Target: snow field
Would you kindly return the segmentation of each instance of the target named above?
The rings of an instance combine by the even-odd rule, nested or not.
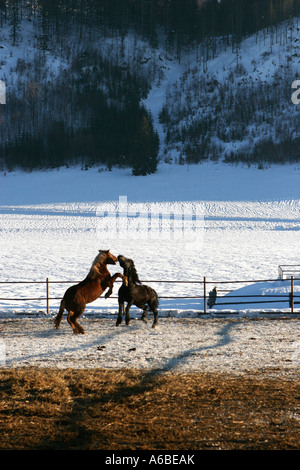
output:
[[[277,280],[279,264],[299,264],[300,229],[299,170],[293,166],[276,166],[266,171],[208,163],[191,167],[171,167],[168,174],[164,164],[155,179],[130,178],[124,170],[116,170],[112,176],[110,172],[63,170],[30,175],[16,173],[1,177],[1,205],[0,210],[1,252],[0,281],[15,281],[79,281],[85,277],[99,249],[110,249],[115,255],[122,254],[133,259],[141,279],[163,281],[203,281],[204,275],[208,282],[269,279]],[[201,284],[151,283],[160,297],[175,296],[201,296],[204,292]],[[0,284],[2,298],[45,297],[45,284]],[[167,311],[203,311],[203,302],[199,299],[161,299],[160,309]],[[7,313],[14,311],[45,311],[45,302],[28,301],[19,303],[4,300],[0,305],[0,313]],[[116,313],[118,307],[116,298],[100,299],[87,307],[86,313]],[[189,219],[183,231],[173,229],[180,220],[171,220],[171,213],[182,216],[182,209],[189,214],[196,213],[199,218],[193,231],[190,225],[194,223]],[[220,289],[236,289],[246,286],[252,295],[261,290],[270,292],[272,286],[257,284],[253,286],[246,284],[219,285]],[[68,285],[50,283],[50,297],[61,298]],[[153,227],[157,229],[159,214],[165,214],[163,230],[147,232],[150,210]],[[127,196],[127,215],[118,219],[119,197]],[[274,291],[287,293],[288,283],[283,283],[281,287],[274,285]],[[56,311],[60,300],[50,300],[50,311]],[[289,191],[291,199],[281,199],[274,196],[283,194],[283,189]],[[258,200],[256,182],[261,182],[262,198]],[[263,307],[275,310],[284,306],[271,304]],[[81,178],[82,191],[78,193],[78,186],[74,183]],[[207,185],[196,187],[196,181],[204,180]],[[215,199],[209,199],[211,188],[215,189]],[[111,273],[121,270],[118,266],[110,266]],[[252,186],[252,194],[248,193],[246,185]],[[37,190],[38,181],[44,192]],[[156,191],[150,200],[151,188]],[[118,294],[116,282],[114,297]],[[194,198],[188,193],[193,190]],[[145,182],[141,190],[141,181]],[[23,203],[16,204],[17,199]]]

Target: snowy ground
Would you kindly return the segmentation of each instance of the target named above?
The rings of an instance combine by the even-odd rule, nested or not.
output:
[[[243,318],[191,318],[187,317],[179,319],[174,317],[160,319],[159,327],[151,329],[151,323],[146,324],[136,319],[128,326],[115,327],[115,320],[99,318],[86,318],[81,321],[86,330],[86,335],[74,335],[66,321],[62,323],[60,330],[55,330],[50,318],[20,318],[0,319],[0,324],[2,347],[2,355],[6,354],[2,363],[7,367],[25,367],[30,366],[68,368],[107,368],[111,369],[130,368],[159,371],[166,370],[174,372],[201,371],[240,374],[259,371],[271,376],[280,376],[284,378],[295,377],[299,374],[300,350],[299,318],[259,318],[255,319]]]
[[[140,313],[135,307],[131,311],[133,319],[130,326],[115,327],[118,283],[110,300],[102,298],[88,306],[81,320],[87,335],[74,335],[65,319],[57,332],[52,324],[61,298],[68,284],[50,284],[50,313],[46,313],[46,300],[28,301],[24,298],[45,297],[45,279],[52,281],[75,281],[83,279],[99,249],[110,249],[115,255],[122,254],[133,259],[142,281],[167,280],[203,281],[204,275],[209,282],[208,291],[217,284],[220,289],[232,289],[230,295],[250,294],[281,295],[290,292],[290,281],[278,281],[278,264],[300,264],[300,225],[299,170],[296,166],[274,167],[265,171],[221,165],[205,164],[194,167],[162,167],[155,178],[130,178],[126,171],[110,172],[66,170],[24,175],[17,173],[1,176],[0,195],[1,199],[0,216],[1,250],[0,281],[43,281],[43,284],[0,284],[0,307],[0,347],[2,364],[8,367],[35,365],[65,367],[129,367],[180,370],[206,370],[240,372],[259,368],[284,374],[296,374],[299,366],[298,356],[300,345],[299,308],[292,317],[287,303],[277,304],[216,306],[203,315],[203,300],[198,298],[170,299],[165,297],[202,297],[203,284],[150,283],[160,295],[159,326],[153,330],[151,314],[147,326],[139,321]],[[163,231],[146,232],[144,224],[150,221],[142,215],[151,212],[153,227],[157,229],[158,214],[182,214],[182,207],[185,213],[194,212],[198,216],[196,227],[184,226],[185,232],[174,231],[175,216],[172,226],[165,225]],[[120,196],[127,196],[127,212],[137,215],[126,229],[116,216]],[[300,291],[300,284],[295,281],[295,292]],[[121,269],[117,266],[111,266],[112,273]],[[261,283],[253,281],[268,279],[273,281]],[[220,286],[217,281],[233,281]],[[235,280],[244,280],[242,284],[234,284]],[[15,297],[25,300],[17,301],[9,300]]]

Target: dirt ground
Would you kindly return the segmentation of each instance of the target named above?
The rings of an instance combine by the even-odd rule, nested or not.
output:
[[[0,369],[0,449],[17,450],[172,450],[289,450],[300,448],[300,386],[296,377],[287,379],[272,378],[261,372],[240,376],[210,373],[173,374],[165,371],[115,370],[96,369],[88,370],[38,368]]]

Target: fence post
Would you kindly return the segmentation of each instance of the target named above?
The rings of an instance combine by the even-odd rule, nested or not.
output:
[[[204,277],[204,312],[206,315],[206,277]]]
[[[291,276],[291,313],[294,313],[294,278],[295,277]]]
[[[46,309],[48,315],[49,312],[49,278],[46,278]]]

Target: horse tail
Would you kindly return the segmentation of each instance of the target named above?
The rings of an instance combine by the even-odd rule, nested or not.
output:
[[[156,303],[156,307],[158,307],[159,303],[159,300],[157,292],[153,289],[152,288],[153,293],[152,291],[153,296],[154,300],[153,298],[155,305]]]
[[[59,329],[60,324],[62,319],[65,308],[65,302],[64,298],[63,298],[60,304],[60,308],[58,313],[54,321],[56,329]]]

